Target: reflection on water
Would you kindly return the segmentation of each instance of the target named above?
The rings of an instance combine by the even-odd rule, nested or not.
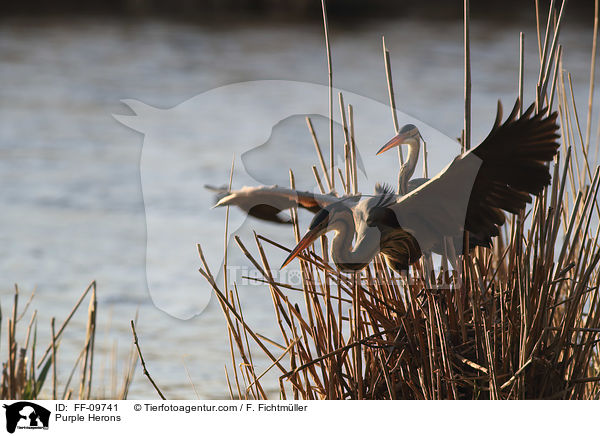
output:
[[[214,87],[247,80],[282,79],[326,84],[326,68],[321,29],[318,25],[253,25],[226,29],[153,22],[131,23],[71,22],[4,23],[0,28],[0,178],[0,286],[3,304],[7,308],[13,283],[19,283],[24,291],[37,290],[35,305],[40,310],[39,333],[46,340],[50,315],[63,320],[80,292],[93,278],[98,281],[100,328],[97,342],[101,352],[117,347],[124,354],[131,341],[128,323],[139,309],[138,335],[152,374],[169,397],[195,398],[186,368],[201,398],[227,397],[223,365],[229,363],[226,331],[222,316],[214,300],[200,317],[187,321],[177,320],[154,308],[148,295],[145,272],[146,229],[139,170],[142,136],[113,120],[112,113],[129,113],[119,100],[131,97],[161,108],[169,108]],[[385,102],[387,91],[381,56],[381,34],[385,34],[392,57],[397,102],[400,109],[455,138],[462,126],[462,28],[460,22],[376,22],[360,28],[332,29],[335,86]],[[526,31],[526,95],[531,99],[537,70],[535,29],[472,23],[474,141],[486,134],[493,121],[496,98],[511,106],[516,94],[518,31]],[[265,182],[287,183],[287,161],[294,159],[316,163],[310,136],[301,117],[283,122],[266,146],[268,153],[246,155],[246,163],[272,169]],[[565,68],[573,74],[578,101],[585,101],[591,38],[590,31],[566,27],[561,35],[565,49]],[[240,291],[247,321],[263,334],[277,339],[268,289],[250,285]],[[203,221],[197,223],[199,240],[207,254],[221,259],[224,211],[210,211],[204,203]],[[215,146],[199,160],[203,176],[217,185],[227,183],[231,154],[215,140]],[[248,219],[239,232],[250,247],[253,229],[281,242],[291,243],[290,231]],[[377,168],[366,170],[394,181],[397,161],[384,158]],[[64,338],[61,360],[71,362],[80,337],[72,333]],[[139,373],[131,391],[131,398],[155,396]],[[169,274],[169,264],[178,259],[160,259],[164,264],[164,282],[176,286],[178,277]],[[180,193],[183,202],[209,198],[192,190]],[[247,265],[234,246],[230,245],[233,265]],[[236,173],[233,184],[256,183],[247,175]],[[322,144],[327,144],[327,132],[317,119],[316,125]],[[95,380],[108,391],[111,380],[101,375]],[[307,151],[296,159],[293,153],[300,142]],[[185,187],[185,173],[172,182]],[[434,167],[447,163],[431,155]],[[244,221],[238,211],[231,211],[233,220]],[[190,159],[198,159],[197,150],[189,147]],[[361,123],[360,107],[355,108],[356,123]],[[207,291],[201,280],[202,289],[189,289],[190,293]],[[97,363],[110,370],[109,359]],[[276,143],[289,145],[278,153]],[[229,107],[215,107],[215,114]],[[247,117],[260,117],[260,113],[249,113]],[[390,119],[388,134],[394,133]],[[175,304],[187,304],[183,297]]]

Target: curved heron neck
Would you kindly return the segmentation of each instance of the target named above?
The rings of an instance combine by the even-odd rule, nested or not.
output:
[[[332,242],[332,258],[337,267],[342,270],[359,270],[367,266],[377,253],[379,249],[379,243],[371,238],[363,237],[353,247],[352,243],[356,230],[353,218],[347,220],[339,221],[340,224],[336,225],[336,234]]]
[[[417,163],[419,155],[420,149],[420,140],[417,136],[416,138],[410,138],[405,141],[408,146],[408,157],[406,163],[401,167],[399,175],[401,190],[401,194],[405,194],[408,193],[408,182],[414,173]]]

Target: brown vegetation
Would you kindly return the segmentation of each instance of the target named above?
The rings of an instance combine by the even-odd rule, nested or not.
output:
[[[564,10],[551,9],[545,30],[538,17],[540,74],[537,89],[537,111],[558,109],[562,141],[561,151],[552,168],[552,183],[521,216],[513,217],[491,249],[479,249],[460,259],[461,268],[451,274],[442,264],[438,276],[425,277],[425,258],[411,268],[411,280],[394,274],[378,257],[364,271],[354,274],[341,274],[328,263],[328,240],[323,236],[320,249],[308,250],[301,260],[302,288],[275,281],[265,249],[266,244],[290,252],[274,241],[255,234],[256,254],[236,236],[236,243],[261,274],[270,291],[282,339],[267,339],[245,322],[234,282],[218,286],[199,249],[204,266],[201,270],[221,303],[228,326],[232,361],[228,381],[232,398],[266,399],[261,377],[269,371],[279,372],[279,398],[328,399],[592,399],[600,396],[600,357],[598,345],[600,329],[600,248],[598,244],[600,207],[597,197],[600,175],[590,154],[590,126],[593,91],[591,92],[586,126],[581,126],[569,74],[564,70],[558,37]],[[317,180],[340,176],[347,193],[351,190],[354,139],[346,140],[346,184],[343,174],[328,173],[321,160],[322,175]],[[466,73],[464,144],[469,144],[470,78]],[[257,352],[264,353],[272,362],[268,368],[257,369],[252,357]],[[304,297],[303,307],[290,301],[289,293],[301,291]],[[300,236],[295,213],[292,214],[296,239]],[[595,56],[598,9],[597,0],[593,60]],[[465,43],[466,72],[469,68],[468,47]],[[590,84],[593,88],[594,63],[592,59]],[[522,96],[522,51],[519,92]],[[468,20],[465,20],[465,36],[468,43]],[[387,70],[392,100],[391,71]]]

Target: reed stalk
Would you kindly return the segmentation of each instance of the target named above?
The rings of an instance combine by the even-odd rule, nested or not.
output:
[[[38,342],[37,325],[39,316],[38,311],[34,310],[28,323],[21,329],[21,322],[28,311],[34,299],[34,292],[30,296],[19,314],[20,290],[16,285],[11,314],[7,322],[7,341],[6,360],[2,365],[2,373],[0,377],[0,399],[6,400],[67,399],[77,399],[82,400],[107,398],[103,391],[95,391],[92,383],[94,371],[96,330],[97,324],[97,309],[96,282],[92,282],[83,292],[63,323],[56,330],[56,318],[52,317],[50,323],[50,341],[40,359],[36,361]],[[83,345],[65,380],[61,380],[61,368],[68,360],[60,357],[61,338],[82,303],[90,295]],[[110,399],[126,399],[133,376],[136,360],[131,358],[131,353],[125,371],[121,393],[114,392],[109,395]],[[71,384],[75,382],[79,385],[74,394]],[[2,321],[2,316],[0,311],[0,324]],[[20,344],[20,337],[24,338]]]

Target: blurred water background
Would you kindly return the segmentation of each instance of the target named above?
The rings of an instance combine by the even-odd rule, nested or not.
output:
[[[224,319],[214,300],[200,316],[183,322],[157,309],[149,298],[145,274],[146,228],[139,165],[144,136],[118,123],[111,115],[131,113],[119,100],[133,98],[159,108],[169,108],[216,87],[248,80],[278,79],[327,84],[327,69],[321,23],[253,18],[194,22],[79,16],[75,17],[4,18],[0,23],[0,299],[4,312],[11,305],[13,284],[18,282],[24,295],[37,291],[32,307],[39,309],[38,334],[42,343],[48,339],[50,316],[64,319],[78,296],[91,280],[97,280],[99,303],[98,355],[95,386],[109,395],[116,380],[111,379],[131,344],[129,321],[139,312],[138,333],[150,372],[169,398],[228,398],[223,365],[231,363]],[[422,15],[406,17],[332,20],[331,28],[335,86],[386,103],[388,98],[381,51],[382,34],[390,50],[399,109],[425,122],[452,138],[459,137],[463,122],[463,75],[462,22],[458,19],[428,19]],[[538,66],[535,24],[531,13],[522,19],[474,19],[472,23],[473,143],[484,137],[493,122],[497,98],[511,107],[517,91],[519,31],[526,32],[526,101],[532,101]],[[259,164],[277,170],[274,180],[286,185],[289,158],[306,168],[317,161],[303,117],[289,119],[277,127]],[[586,109],[592,35],[590,18],[567,20],[561,33],[565,69],[571,72],[578,106]],[[204,211],[197,230],[205,251],[220,261],[223,248],[224,212],[209,210],[211,195],[185,189],[185,173],[177,182],[183,196],[202,205]],[[277,337],[268,288],[252,286],[240,290],[246,321],[267,336]],[[208,153],[189,148],[189,159],[200,159],[206,180],[218,185],[227,183],[232,155],[227,147],[216,146]],[[59,356],[70,367],[83,340],[84,312],[66,332]],[[252,229],[285,243],[292,243],[290,230],[249,219],[239,232],[252,248]],[[138,370],[129,398],[156,398],[152,389]],[[397,160],[382,158],[371,173],[393,182],[397,169]],[[326,124],[316,121],[321,144],[327,144]],[[166,281],[176,284],[179,277],[168,275],[168,264],[177,258],[164,259]],[[253,182],[252,178],[236,173],[234,187]],[[439,169],[448,161],[430,154],[431,166]],[[200,278],[198,288],[190,287],[189,292],[208,292],[208,287]],[[233,262],[245,263],[232,247]],[[239,211],[232,211],[232,219],[244,220]],[[227,111],[228,107],[214,107],[214,112]],[[393,132],[391,118],[387,120],[390,136]],[[592,148],[597,144],[594,123]],[[297,154],[299,143],[308,151]]]

